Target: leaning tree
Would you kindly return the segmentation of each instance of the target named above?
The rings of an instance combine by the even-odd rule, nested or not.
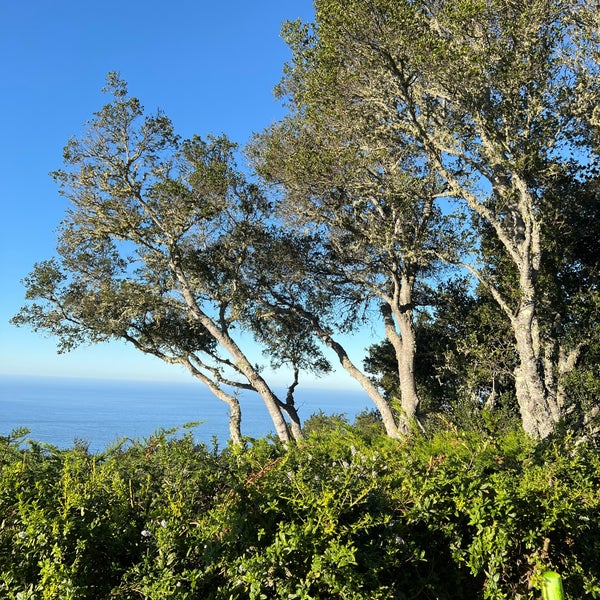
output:
[[[323,34],[322,12],[317,9],[317,24],[314,28],[298,22],[285,24],[284,36],[293,53],[276,92],[289,108],[288,116],[256,137],[248,151],[259,174],[282,193],[278,211],[298,230],[309,230],[322,241],[320,260],[311,260],[305,273],[305,285],[332,300],[333,312],[304,308],[303,316],[310,319],[313,333],[336,353],[341,364],[363,387],[379,409],[388,433],[407,432],[419,416],[420,400],[415,376],[417,345],[414,320],[424,301],[427,281],[442,268],[441,255],[458,259],[463,242],[454,216],[436,202],[447,193],[445,182],[429,165],[421,149],[407,145],[405,132],[386,126],[385,106],[394,103],[393,89],[380,73],[364,69],[358,72],[352,58],[341,54],[333,59],[329,46],[332,41]],[[352,361],[333,333],[352,331],[366,320],[379,325],[394,352],[398,384],[394,397],[385,397],[369,376]],[[356,77],[378,101],[358,97],[351,83]],[[342,319],[340,307],[352,307]],[[296,289],[291,298],[303,297]]]
[[[247,295],[252,293],[244,270],[256,247],[268,246],[272,228],[271,206],[257,186],[248,182],[233,162],[235,146],[226,137],[179,139],[165,114],[145,115],[138,100],[128,95],[126,85],[117,74],[109,74],[106,90],[113,95],[112,101],[101,109],[90,123],[84,136],[70,140],[64,151],[65,168],[54,173],[62,193],[72,204],[58,231],[57,257],[38,263],[25,281],[28,303],[12,320],[59,337],[59,351],[68,351],[79,344],[118,339],[130,343],[137,349],[171,363],[181,364],[230,407],[230,431],[233,442],[241,442],[238,390],[252,390],[260,395],[268,410],[279,438],[285,442],[302,435],[293,395],[299,368],[327,370],[317,348],[285,344],[292,339],[293,324],[283,318],[271,320],[271,332],[281,337],[276,362],[294,367],[294,379],[286,399],[278,398],[242,347],[236,332],[255,329],[260,342],[256,318],[249,312]],[[260,270],[268,273],[269,265],[263,263]]]

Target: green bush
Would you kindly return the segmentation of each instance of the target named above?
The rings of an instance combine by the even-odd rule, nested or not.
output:
[[[539,598],[540,574],[549,567],[564,574],[566,595],[571,598],[600,597],[600,530],[595,516],[599,507],[600,462],[596,453],[581,447],[577,449],[567,441],[555,441],[536,447],[525,435],[512,432],[496,438],[464,432],[439,434],[432,440],[412,439],[407,450],[406,475],[403,484],[410,489],[411,505],[403,514],[409,525],[425,528],[425,537],[431,536],[425,557],[432,566],[447,554],[452,560],[437,565],[434,570],[456,585],[455,598]]]
[[[370,421],[357,428],[340,419],[319,419],[302,443],[285,448],[272,438],[248,441],[245,448],[212,449],[196,444],[189,433],[160,432],[148,439],[120,445],[94,456],[81,444],[66,451],[24,440],[18,434],[0,439],[0,597],[11,599],[260,599],[409,599],[540,598],[540,574],[550,568],[562,574],[567,598],[600,598],[600,523],[600,460],[595,450],[560,439],[537,445],[518,432],[507,430],[501,433],[441,431],[428,439],[417,435],[398,443],[378,434]]]

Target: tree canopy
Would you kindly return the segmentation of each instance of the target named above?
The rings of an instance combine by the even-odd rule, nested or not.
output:
[[[94,343],[112,339],[126,340],[140,350],[169,362],[182,364],[230,407],[232,440],[240,442],[240,411],[236,390],[253,390],[262,395],[278,434],[284,441],[290,438],[284,412],[291,420],[292,436],[300,436],[300,425],[291,390],[286,400],[279,399],[235,339],[237,329],[260,329],[248,308],[250,261],[256,272],[268,273],[269,265],[264,262],[256,269],[257,255],[265,258],[267,254],[254,251],[270,238],[269,216],[271,205],[257,185],[248,182],[235,165],[233,153],[236,146],[225,137],[178,139],[168,118],[162,114],[146,116],[138,100],[128,95],[125,82],[111,73],[106,90],[114,99],[95,115],[83,137],[71,139],[64,151],[66,168],[53,174],[72,206],[60,227],[56,258],[38,263],[25,282],[30,301],[13,320],[17,324],[26,324],[59,337],[59,350],[68,350],[84,342]],[[280,320],[269,325],[270,336],[278,335],[277,361],[321,373],[329,368],[317,349],[307,344],[288,345],[290,324]]]
[[[287,160],[275,173],[295,205],[305,206],[315,194],[322,206],[325,198],[345,195],[345,207],[352,212],[360,205],[371,184],[369,199],[378,206],[397,191],[397,183],[416,175],[422,186],[428,179],[436,184],[426,195],[430,206],[443,210],[445,201],[470,220],[468,252],[449,253],[434,248],[436,256],[465,268],[484,292],[494,299],[509,325],[517,358],[514,368],[515,391],[525,430],[534,437],[546,437],[570,409],[561,385],[590,343],[590,326],[597,317],[587,316],[586,331],[575,340],[554,324],[568,321],[575,310],[572,293],[563,288],[550,311],[548,298],[558,289],[549,274],[560,250],[550,227],[565,222],[563,196],[596,195],[598,89],[598,8],[595,2],[422,1],[361,1],[317,0],[315,24],[289,23],[284,33],[294,53],[279,90],[290,105],[290,117],[271,132],[272,140],[293,140],[290,159],[290,144],[279,144]],[[341,182],[363,170],[363,187],[348,193]],[[408,256],[415,256],[414,249],[397,226],[393,238]],[[408,215],[419,213],[418,194],[408,188]],[[597,282],[582,291],[591,306],[596,306]],[[265,173],[270,176],[277,161],[267,155]],[[329,225],[330,212],[312,217]],[[433,224],[427,220],[427,239],[431,245]],[[402,329],[404,343],[415,336]]]
[[[39,263],[25,282],[29,302],[13,320],[58,336],[60,349],[117,338],[166,361],[182,364],[230,406],[232,438],[240,440],[240,407],[235,390],[254,390],[264,399],[278,436],[285,441],[301,437],[301,423],[293,400],[302,370],[320,374],[332,368],[324,352],[330,351],[373,400],[389,436],[397,437],[426,424],[426,416],[466,402],[476,411],[507,405],[518,410],[524,430],[534,438],[546,438],[562,424],[590,427],[599,410],[600,306],[598,241],[600,107],[600,9],[594,0],[344,0],[315,0],[315,23],[289,22],[282,29],[292,54],[276,92],[288,109],[284,118],[256,136],[245,152],[258,177],[251,177],[235,164],[236,145],[224,136],[180,140],[164,113],[148,116],[117,75],[109,75],[107,91],[114,97],[88,124],[87,133],[65,147],[65,168],[53,174],[72,206],[60,228],[56,258]],[[240,332],[251,335],[276,367],[290,366],[291,379],[286,398],[278,398],[241,344]],[[351,359],[338,335],[359,333],[364,324],[381,328],[386,341],[372,347],[364,366]]]

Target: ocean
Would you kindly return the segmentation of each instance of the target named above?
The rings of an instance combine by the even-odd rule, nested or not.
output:
[[[30,430],[27,438],[65,448],[72,447],[75,441],[87,443],[91,452],[100,452],[122,439],[146,439],[160,429],[169,429],[200,421],[192,430],[196,441],[211,444],[214,438],[222,449],[229,440],[227,406],[216,398],[202,384],[173,382],[151,382],[42,377],[0,376],[0,435],[6,436],[14,429],[24,427]],[[345,414],[351,422],[359,412],[373,407],[366,395],[359,391],[306,388],[297,390],[296,404],[302,420],[321,410],[326,414]],[[242,410],[242,435],[261,438],[273,431],[271,420],[261,399],[257,395],[245,394],[240,395]]]

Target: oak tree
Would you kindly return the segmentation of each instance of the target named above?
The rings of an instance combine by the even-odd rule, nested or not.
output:
[[[138,100],[128,95],[126,84],[117,74],[109,74],[106,90],[114,98],[94,116],[83,136],[70,140],[64,151],[65,168],[53,173],[62,193],[72,204],[60,227],[56,258],[38,263],[25,281],[28,303],[12,321],[59,337],[59,350],[66,351],[82,343],[95,343],[113,339],[128,341],[137,349],[171,363],[182,364],[230,408],[230,434],[235,443],[241,442],[239,390],[257,391],[266,405],[279,438],[284,441],[301,435],[299,418],[293,402],[293,390],[297,382],[297,371],[287,399],[279,399],[241,345],[239,334],[243,329],[252,332],[252,315],[247,314],[249,287],[243,270],[255,247],[269,243],[270,204],[257,186],[249,182],[234,163],[235,145],[224,136],[180,140],[165,114],[146,115]],[[314,361],[298,346],[288,353],[283,343],[279,351],[280,363],[320,370],[318,352],[310,347]]]
[[[459,256],[461,243],[449,217],[435,201],[445,194],[444,183],[429,167],[424,154],[407,146],[402,136],[377,126],[381,119],[380,104],[371,105],[357,100],[351,87],[339,83],[347,74],[348,63],[340,59],[332,62],[321,37],[308,27],[297,23],[287,25],[283,31],[293,54],[277,93],[289,106],[288,116],[259,135],[249,149],[255,168],[264,179],[275,186],[280,194],[279,211],[295,229],[311,231],[321,242],[322,249],[319,261],[312,260],[305,270],[306,285],[326,295],[334,309],[326,318],[323,309],[310,311],[313,333],[336,353],[342,366],[360,383],[379,409],[388,432],[394,435],[398,428],[405,434],[419,415],[420,400],[415,379],[416,340],[414,322],[420,306],[419,289],[439,269],[441,255]],[[395,354],[398,378],[397,398],[385,398],[366,373],[351,361],[343,346],[333,336],[334,332],[351,332],[365,322],[379,322]],[[370,84],[383,101],[390,101],[386,84],[373,79]],[[398,403],[397,420],[390,405]],[[365,81],[371,75],[360,74]]]
[[[350,132],[357,126],[371,133],[360,148],[363,158],[396,145],[412,154],[442,188],[444,196],[471,215],[475,234],[478,222],[496,238],[498,251],[513,273],[510,285],[497,280],[477,242],[468,257],[458,260],[496,302],[510,324],[518,360],[514,372],[517,397],[524,429],[533,437],[546,437],[565,415],[564,397],[559,393],[558,383],[577,363],[588,340],[555,335],[542,306],[548,283],[542,275],[545,254],[543,226],[553,205],[561,199],[553,192],[566,173],[582,180],[589,166],[597,163],[598,106],[600,97],[598,5],[592,0],[535,0],[531,2],[500,0],[367,0],[317,0],[315,25],[291,24],[297,57],[289,91],[300,110],[299,117],[310,123],[316,118],[321,128],[315,135],[327,135],[327,120],[319,121],[323,101],[326,115],[338,111],[340,102],[349,117],[343,125]]]

